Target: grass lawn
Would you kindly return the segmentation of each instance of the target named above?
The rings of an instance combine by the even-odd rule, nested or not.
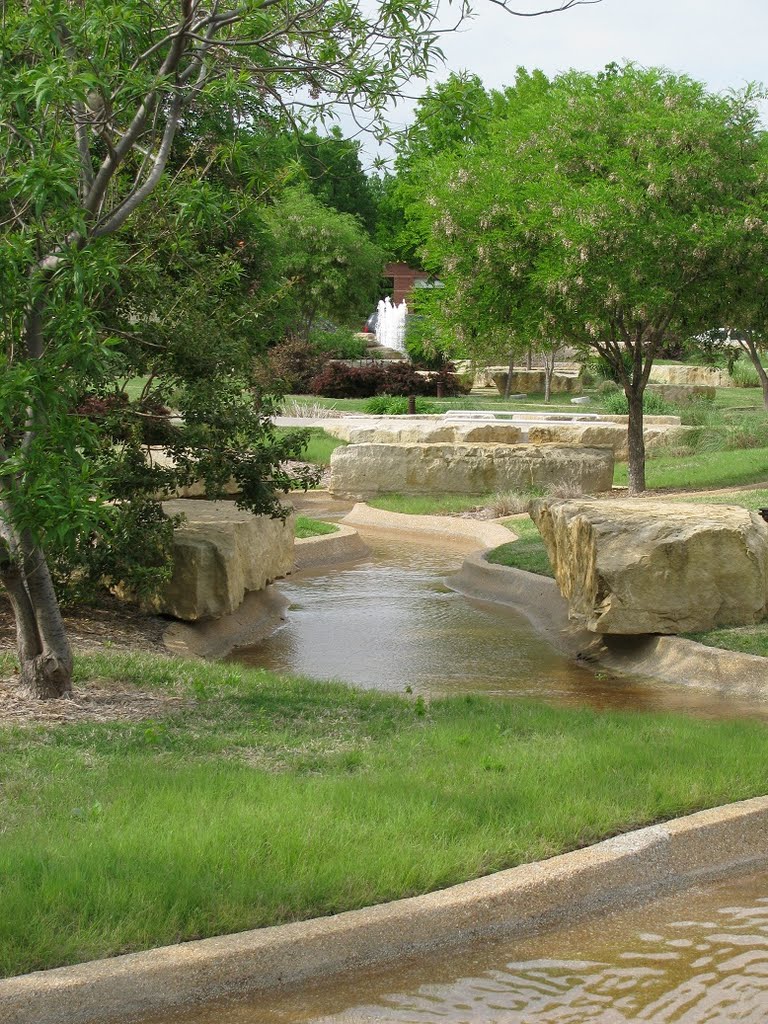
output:
[[[764,622],[750,626],[721,628],[702,633],[686,634],[687,638],[709,646],[765,657],[768,657],[768,623]]]
[[[336,525],[299,515],[295,520],[295,538],[302,539],[331,534],[337,532],[339,528]]]
[[[332,436],[318,428],[312,428],[303,456],[306,461],[319,466],[326,466],[330,464],[331,454],[338,446],[342,446],[346,443]]]
[[[476,508],[486,506],[493,495],[467,495],[455,494],[433,495],[404,495],[396,493],[389,493],[370,498],[367,502],[370,506],[392,512],[415,515],[452,515]]]
[[[1,728],[0,973],[7,975],[193,938],[322,915],[448,886],[474,876],[573,849],[627,829],[768,791],[768,727],[752,721],[713,722],[669,715],[572,709],[470,696],[429,702],[221,665],[137,655],[88,656],[77,660],[77,683],[111,680],[185,698],[156,719],[6,727]]]
[[[508,520],[505,524],[518,535],[518,539],[491,550],[485,557],[488,562],[517,568],[549,577],[554,577],[552,568],[543,542],[536,526],[530,518]]]
[[[646,463],[646,482],[648,489],[697,489],[726,487],[759,482],[768,479],[768,448],[745,449],[699,453],[681,456],[661,456],[648,459]],[[626,486],[628,480],[628,469],[625,463],[616,463],[613,483]]]

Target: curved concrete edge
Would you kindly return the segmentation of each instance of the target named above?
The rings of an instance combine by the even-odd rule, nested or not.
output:
[[[221,658],[237,647],[251,645],[265,638],[285,619],[289,601],[275,586],[269,584],[264,590],[247,593],[241,605],[233,612],[218,619],[205,620],[192,624],[181,622],[173,622],[163,635],[163,644],[168,652],[180,657],[195,657],[209,659]]]
[[[438,537],[455,544],[462,544],[474,547],[492,548],[515,539],[514,533],[495,521],[466,519],[458,517],[403,514],[378,509],[359,501],[342,520],[345,524],[392,532],[412,532]]]
[[[619,672],[641,675],[734,697],[765,699],[768,695],[768,672],[765,658],[707,646],[675,636],[603,637],[569,623],[567,603],[553,579],[515,568],[487,563],[483,552],[468,554],[458,574],[445,581],[448,586],[467,597],[503,604],[517,609],[559,650],[573,657],[578,656]]]
[[[349,526],[341,524],[337,524],[337,532],[314,537],[298,539],[294,542],[294,552],[295,558],[294,571],[301,571],[339,563],[350,562],[364,557],[369,553],[369,549],[356,530]]]
[[[486,559],[484,551],[470,553],[465,559],[459,572],[445,580],[446,586],[466,597],[509,606],[524,614],[531,624],[558,650],[574,658],[594,641],[595,635],[570,623],[568,616],[568,605],[553,579],[519,569],[490,563]],[[509,531],[505,543],[510,541]]]
[[[768,864],[768,797],[760,797],[623,834],[583,849],[504,871],[433,893],[319,919],[206,939],[0,981],[0,1018],[6,1024],[112,1024],[200,1002],[298,984],[440,948],[463,945],[482,937],[525,935],[546,926],[608,908],[617,908],[701,881]]]

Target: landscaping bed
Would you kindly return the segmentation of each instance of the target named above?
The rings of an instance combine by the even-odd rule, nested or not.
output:
[[[469,696],[426,703],[420,698],[396,697],[226,665],[187,662],[148,655],[90,655],[77,660],[77,691],[143,692],[161,698],[147,717],[6,725],[1,729],[3,794],[0,876],[4,879],[0,919],[0,971],[7,975],[210,935],[322,915],[440,888],[478,875],[574,849],[640,825],[765,792],[768,785],[768,727],[751,721],[710,722],[669,715],[594,712]]]

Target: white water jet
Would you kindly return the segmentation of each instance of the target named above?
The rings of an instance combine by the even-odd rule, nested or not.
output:
[[[394,305],[388,295],[385,299],[379,301],[377,309],[377,318],[375,332],[378,345],[398,351],[405,354],[405,336],[407,309],[407,304],[403,301],[398,305]]]

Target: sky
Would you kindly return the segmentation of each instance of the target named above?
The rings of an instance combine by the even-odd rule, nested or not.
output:
[[[433,82],[446,78],[450,70],[475,72],[488,87],[500,87],[512,83],[516,67],[539,68],[551,77],[571,68],[595,73],[610,62],[633,61],[644,66],[662,66],[705,82],[714,91],[739,88],[751,81],[768,82],[768,0],[603,0],[599,3],[577,7],[565,12],[534,18],[513,17],[487,0],[475,0],[476,18],[459,32],[442,37],[446,63],[433,77]],[[509,0],[510,6],[526,12],[557,5],[561,0]],[[392,112],[392,125],[403,126],[412,118],[413,102],[403,102]],[[375,149],[369,140],[363,146],[369,158]],[[768,104],[763,104],[764,120],[768,120]]]

